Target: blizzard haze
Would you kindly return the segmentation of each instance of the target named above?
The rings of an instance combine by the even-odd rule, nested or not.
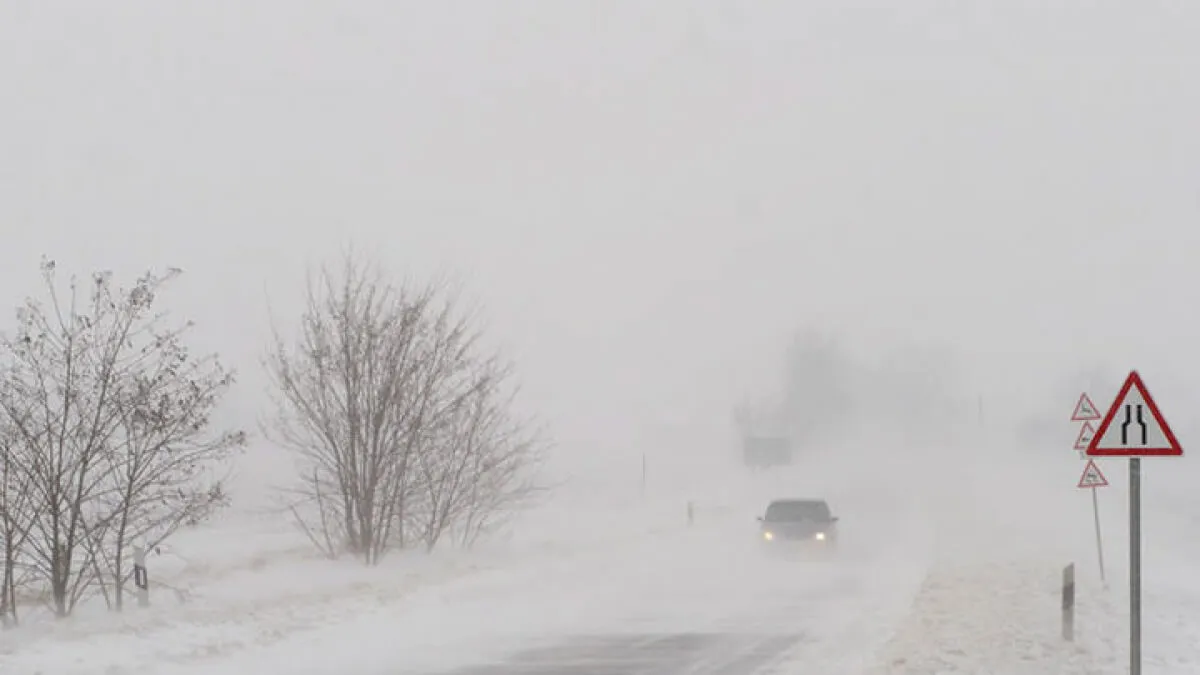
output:
[[[172,313],[198,322],[191,345],[220,353],[240,374],[221,421],[253,430],[268,407],[260,359],[270,340],[271,317],[290,322],[300,309],[305,271],[352,248],[372,255],[397,278],[453,277],[485,311],[489,337],[515,360],[523,390],[519,405],[545,422],[555,444],[547,478],[565,486],[513,536],[554,539],[540,528],[571,527],[575,504],[651,502],[674,515],[690,500],[727,519],[718,535],[694,535],[662,560],[661,570],[705,556],[725,535],[753,537],[766,500],[800,490],[829,496],[854,527],[895,547],[863,553],[864,579],[886,550],[909,565],[854,591],[866,607],[877,592],[906,607],[901,587],[949,560],[1039,559],[1051,588],[1062,564],[1074,561],[1094,577],[1090,500],[1074,486],[1081,468],[1068,415],[1081,390],[1106,407],[1129,369],[1140,369],[1186,449],[1194,437],[1200,324],[1188,309],[1200,285],[1199,90],[1200,7],[1184,3],[862,2],[381,2],[0,2],[0,219],[8,236],[0,252],[0,308],[38,292],[41,255],[80,275],[107,268],[128,281],[149,268],[186,271],[166,302]],[[842,365],[826,384],[844,393],[822,443],[788,471],[751,475],[740,466],[735,406],[787,396],[789,348],[804,334],[830,341]],[[1194,463],[1147,461],[1148,556],[1184,567],[1196,558],[1168,542],[1195,535]],[[232,495],[237,513],[260,507],[291,468],[282,452],[256,439],[237,463]],[[1101,494],[1116,588],[1123,582],[1124,466],[1103,464],[1113,487]],[[680,599],[707,583],[737,583],[741,562],[709,562],[708,570],[676,581]],[[1151,637],[1164,662],[1192,663],[1200,642]],[[1120,624],[1107,644],[1125,644]]]

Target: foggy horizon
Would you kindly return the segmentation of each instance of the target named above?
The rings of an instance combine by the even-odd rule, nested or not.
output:
[[[1200,336],[1181,304],[1200,234],[1187,151],[1197,140],[1183,133],[1199,102],[1181,79],[1198,54],[1187,38],[1200,13],[1175,7],[1175,20],[1154,23],[1151,7],[1074,13],[1047,8],[955,9],[924,2],[896,10],[769,3],[750,9],[716,4],[567,5],[521,2],[500,6],[360,3],[337,10],[279,4],[212,3],[202,7],[10,5],[0,30],[0,74],[11,83],[0,142],[4,218],[15,235],[4,249],[4,308],[38,290],[37,261],[45,253],[66,272],[112,269],[128,281],[147,268],[182,267],[186,273],[169,300],[174,315],[196,319],[195,348],[218,351],[241,372],[233,419],[251,425],[262,387],[257,358],[268,343],[267,297],[285,318],[292,314],[307,265],[334,261],[347,245],[371,253],[398,278],[449,272],[483,303],[494,337],[516,359],[529,409],[546,418],[565,447],[645,442],[645,427],[672,422],[723,430],[734,402],[767,387],[792,333],[815,328],[874,350],[907,344],[947,347],[972,373],[968,382],[982,394],[1022,385],[1007,378],[1056,380],[1082,367],[1142,368],[1152,384],[1197,370],[1182,348]],[[1129,323],[1102,318],[1115,304],[1127,308]]]

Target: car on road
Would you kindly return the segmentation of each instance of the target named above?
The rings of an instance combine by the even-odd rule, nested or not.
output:
[[[837,547],[839,518],[833,515],[825,499],[778,499],[769,503],[763,516],[759,516],[760,538],[764,545],[774,548],[789,547],[801,547],[832,552]]]

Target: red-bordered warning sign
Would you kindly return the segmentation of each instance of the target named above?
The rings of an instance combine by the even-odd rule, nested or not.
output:
[[[1096,434],[1096,428],[1089,422],[1085,422],[1081,429],[1074,446],[1074,450],[1086,451]]]
[[[1078,484],[1078,488],[1094,488],[1107,487],[1109,483],[1093,460],[1089,459],[1086,465]]]
[[[1183,456],[1183,450],[1137,371],[1131,371],[1088,446],[1086,453],[1089,457],[1142,457]]]
[[[1083,393],[1080,397],[1074,410],[1071,417],[1071,421],[1099,421],[1102,417],[1095,405],[1087,394]]]

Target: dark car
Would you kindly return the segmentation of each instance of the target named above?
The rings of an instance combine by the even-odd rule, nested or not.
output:
[[[826,501],[822,499],[787,499],[772,501],[768,506],[764,515],[759,518],[762,542],[767,545],[801,544],[831,550],[837,547],[838,532],[837,525],[839,518],[832,514]]]

